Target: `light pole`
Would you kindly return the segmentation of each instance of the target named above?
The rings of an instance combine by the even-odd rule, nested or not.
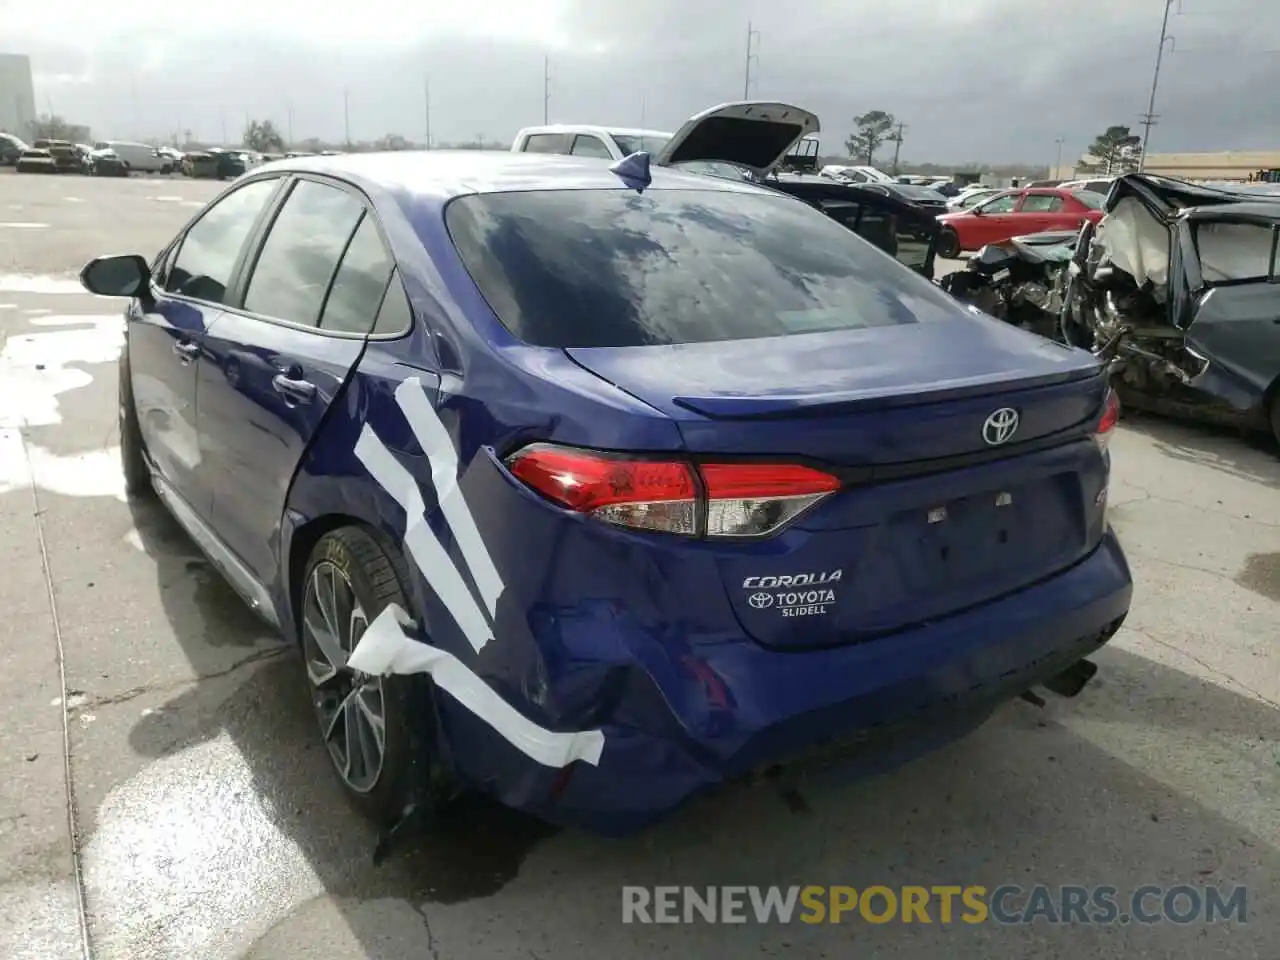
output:
[[[1057,152],[1055,165],[1049,176],[1050,179],[1056,178],[1062,164],[1062,157],[1064,142],[1064,138],[1058,137],[1055,141],[1057,148]]]
[[[351,144],[349,108],[349,91],[345,86],[343,91],[344,113],[344,127],[345,145],[350,148]]]
[[[748,100],[751,81],[752,65],[754,61],[758,65],[759,59],[757,50],[760,40],[760,32],[754,29],[749,20],[748,24],[745,63],[743,99]]]
[[[1144,169],[1148,146],[1151,127],[1155,124],[1156,118],[1154,111],[1162,62],[1167,44],[1173,39],[1168,33],[1168,23],[1171,9],[1175,0],[1165,0],[1158,50],[1153,73],[1148,109],[1143,118],[1144,133],[1138,167],[1139,173]]]
[[[549,55],[544,55],[544,125],[549,124],[550,79],[551,81]]]

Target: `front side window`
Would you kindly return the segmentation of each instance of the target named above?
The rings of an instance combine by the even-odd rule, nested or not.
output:
[[[658,189],[639,194],[622,190],[535,191],[471,195],[452,200],[445,213],[450,235],[468,271],[502,323],[518,338],[533,345],[555,347],[612,347],[760,338],[864,327],[941,321],[955,315],[955,302],[933,284],[888,258],[826,215],[790,197],[732,191]]]
[[[259,215],[278,186],[279,179],[256,180],[234,191],[215,203],[187,231],[163,288],[169,292],[218,304],[223,303],[232,274],[243,247]]]
[[[974,208],[984,214],[992,214],[1009,213],[1013,211],[1018,200],[1019,194],[1005,194],[994,197],[983,203],[979,204]]]
[[[324,300],[340,258],[364,211],[363,203],[351,194],[337,187],[303,179],[293,188],[268,233],[246,291],[244,309],[253,313],[310,326],[317,325]]]

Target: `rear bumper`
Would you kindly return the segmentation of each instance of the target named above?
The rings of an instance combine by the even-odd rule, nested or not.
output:
[[[815,752],[839,752],[841,769],[854,776],[879,773],[968,732],[1002,702],[1056,674],[1109,641],[1127,615],[1132,593],[1131,573],[1115,535],[1109,530],[1098,548],[1084,560],[1054,578],[980,608],[890,637],[834,649],[791,652],[771,651],[748,641],[692,645],[666,635],[656,650],[653,634],[601,638],[599,619],[583,623],[584,637],[567,643],[579,657],[595,643],[611,649],[624,646],[635,658],[627,670],[612,664],[594,690],[579,690],[579,698],[610,704],[593,718],[606,737],[598,766],[579,761],[560,769],[532,761],[446,695],[441,697],[442,717],[460,775],[508,804],[544,818],[608,834],[626,834],[646,826],[699,792],[769,765],[801,760]],[[523,683],[524,701],[511,685],[499,684],[511,704],[528,716],[545,715],[545,704]],[[619,616],[612,629],[626,631],[629,621]]]

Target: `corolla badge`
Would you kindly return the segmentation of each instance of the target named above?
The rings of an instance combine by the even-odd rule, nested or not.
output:
[[[983,425],[982,432],[983,439],[988,445],[995,446],[1001,445],[1009,441],[1017,430],[1019,423],[1019,414],[1014,408],[1004,407],[993,411],[986,419]]]

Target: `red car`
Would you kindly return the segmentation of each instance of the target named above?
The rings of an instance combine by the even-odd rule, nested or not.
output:
[[[1052,188],[1026,188],[1002,192],[970,209],[938,216],[941,227],[937,255],[949,259],[957,257],[961,251],[977,250],[986,244],[1006,240],[1012,237],[1041,232],[1078,229],[1087,220],[1098,222],[1103,216],[1104,196],[1090,191]]]

